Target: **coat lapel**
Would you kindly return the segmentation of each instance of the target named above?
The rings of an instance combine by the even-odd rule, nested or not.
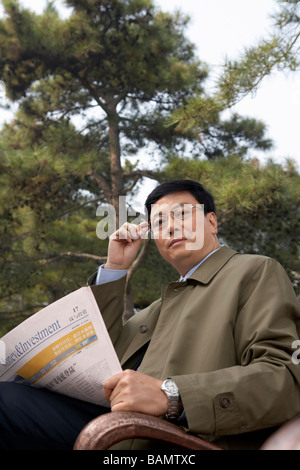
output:
[[[189,279],[193,279],[203,284],[208,284],[211,280],[223,267],[234,255],[238,254],[237,252],[226,246],[224,246],[214,253],[202,264],[199,267],[190,277]]]

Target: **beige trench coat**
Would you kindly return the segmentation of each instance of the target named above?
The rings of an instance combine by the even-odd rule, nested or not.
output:
[[[185,283],[173,282],[162,287],[161,298],[131,318],[126,324],[122,325],[123,296],[125,279],[102,285],[92,287],[123,369],[133,367],[144,344],[151,341],[138,371],[160,379],[172,377],[179,387],[190,432],[208,436],[210,440],[218,439],[221,446],[232,448],[258,448],[272,429],[300,412],[300,366],[292,362],[292,343],[299,338],[300,324],[300,306],[287,276],[280,264],[268,257],[240,254],[227,247],[223,247],[207,259]],[[144,443],[135,443],[132,448],[143,448]],[[125,448],[123,444],[117,448]]]

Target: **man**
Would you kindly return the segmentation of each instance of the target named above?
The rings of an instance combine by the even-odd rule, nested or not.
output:
[[[174,420],[185,418],[185,425],[190,431],[214,438],[225,447],[238,448],[257,448],[274,428],[300,412],[300,367],[292,362],[292,343],[298,338],[300,315],[300,308],[287,275],[276,261],[263,256],[241,255],[226,247],[221,247],[217,237],[217,220],[212,196],[199,184],[192,181],[173,181],[159,186],[149,195],[146,204],[152,228],[162,232],[153,234],[160,254],[179,271],[180,281],[163,286],[161,298],[132,318],[123,326],[121,322],[122,300],[126,270],[134,260],[144,235],[145,227],[136,228],[127,223],[110,240],[107,263],[98,274],[98,282],[106,282],[101,277],[115,275],[113,283],[99,285],[99,305],[125,372],[108,379],[105,386],[106,397],[110,399],[112,411],[130,410],[161,416],[172,413]],[[193,223],[184,231],[185,218],[173,217],[179,206],[193,208],[193,221],[201,209],[200,205],[204,206],[203,228],[204,242],[198,246]],[[171,391],[175,389],[174,397],[168,401],[168,390],[162,390],[163,382],[169,378],[173,381]],[[140,443],[134,442],[132,448],[140,448]],[[132,369],[139,363],[138,372]],[[176,389],[179,398],[176,405]],[[191,249],[194,242],[196,249]]]
[[[211,209],[212,202],[204,205],[209,207],[208,211],[204,208],[206,215],[203,219],[204,227],[204,234],[203,246],[199,249],[187,249],[187,244],[196,242],[196,235],[201,236],[201,230],[195,231],[194,240],[187,236],[186,230],[181,226],[187,208],[198,209],[202,210],[197,199],[188,191],[179,191],[159,197],[158,201],[154,200],[154,208],[149,207],[149,201],[147,209],[152,221],[159,227],[154,235],[156,244],[163,258],[175,267],[182,277],[186,276],[189,270],[203,260],[211,253],[220,247],[217,237],[217,223],[215,214]],[[167,395],[161,390],[162,380],[158,380],[147,375],[144,377],[127,371],[108,380],[105,387],[106,395],[111,402],[111,411],[126,410],[135,410],[158,416],[166,414],[168,406]],[[110,240],[107,262],[103,269],[119,271],[125,273],[134,260],[140,247],[145,232],[148,228],[148,224],[142,224],[137,228],[130,224],[125,224]],[[170,216],[170,211],[175,208],[180,210],[181,219],[169,217],[168,226],[161,230],[159,226],[164,216]],[[105,272],[100,272],[97,283],[101,283],[101,276],[105,279]],[[169,186],[176,188],[178,183],[174,182]],[[183,182],[183,186],[191,186],[191,184]],[[127,394],[127,398],[123,400],[123,393]],[[160,189],[169,187],[168,185],[163,185]],[[176,234],[181,233],[179,238]],[[169,334],[168,327],[166,331]]]
[[[217,236],[217,220],[212,196],[198,183],[184,180],[162,184],[149,195],[146,203],[152,235],[162,256],[178,270],[180,279],[162,287],[162,297],[134,316],[124,326],[122,322],[124,290],[127,270],[135,258],[148,228],[148,223],[137,225],[125,224],[110,239],[107,262],[93,278],[93,290],[124,371],[108,379],[105,384],[105,395],[110,400],[112,412],[124,410],[138,411],[168,419],[178,424],[184,424],[189,431],[207,436],[226,448],[258,448],[274,428],[300,412],[300,367],[292,361],[292,343],[299,338],[300,308],[287,275],[276,261],[262,256],[242,255],[219,243]],[[16,384],[0,384],[0,447],[9,448],[70,448],[81,428],[92,418],[109,410],[55,394]],[[116,448],[148,448],[152,444],[142,441],[120,443]]]

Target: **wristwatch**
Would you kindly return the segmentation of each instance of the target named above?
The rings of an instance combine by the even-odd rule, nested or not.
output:
[[[183,410],[183,406],[177,385],[175,383],[171,378],[167,378],[161,386],[161,390],[167,395],[168,401],[168,410],[166,416],[167,420],[174,420],[178,418],[181,414]]]

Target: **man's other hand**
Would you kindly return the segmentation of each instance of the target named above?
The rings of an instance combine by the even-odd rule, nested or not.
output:
[[[110,401],[112,412],[121,411],[132,411],[139,412],[155,416],[161,416],[167,414],[168,402],[166,394],[160,389],[163,381],[157,379],[132,370],[126,370],[111,377],[104,382],[104,394],[106,399]]]

